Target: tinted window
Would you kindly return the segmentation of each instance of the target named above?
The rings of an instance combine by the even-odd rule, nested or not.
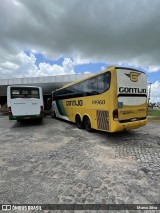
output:
[[[67,93],[71,94],[72,93],[76,93],[77,91],[75,87],[76,86],[71,86],[68,88],[69,92]]]
[[[80,93],[84,93],[88,92],[88,81],[84,81],[82,82],[77,84],[77,92]]]
[[[98,93],[97,89],[98,83],[97,85],[98,80],[97,82],[98,78],[96,77],[94,78],[92,78],[88,80],[88,92],[92,94],[97,94]]]
[[[104,76],[104,83],[105,81],[104,90],[107,91],[110,87],[110,80],[111,76],[110,73],[106,73]]]
[[[110,86],[110,73],[106,73],[102,75],[99,75],[98,78],[98,92],[99,94],[104,92],[108,90]]]
[[[38,98],[39,100],[39,89],[37,88],[11,88],[11,97],[12,99],[17,98]]]
[[[82,82],[76,84],[68,87],[54,92],[53,95],[54,96],[53,99],[60,99],[71,98],[87,96],[93,95],[100,94],[108,90],[110,86],[110,72],[106,72],[108,73],[102,74],[93,78],[91,78]]]

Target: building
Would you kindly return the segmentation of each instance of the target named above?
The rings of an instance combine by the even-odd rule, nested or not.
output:
[[[53,91],[64,86],[64,85],[77,80],[80,80],[87,77],[91,75],[92,74],[88,73],[86,74],[75,74],[67,75],[49,76],[31,77],[27,78],[23,78],[7,79],[0,79],[0,105],[3,106],[7,101],[7,86],[12,85],[27,85],[38,86],[42,87],[44,96],[44,102],[45,106],[47,103],[47,99],[52,91]]]

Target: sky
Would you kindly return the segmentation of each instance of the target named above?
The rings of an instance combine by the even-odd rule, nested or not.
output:
[[[0,21],[0,79],[6,79],[23,77],[46,76],[71,74],[80,73],[96,73],[104,69],[108,66],[115,65],[135,68],[146,72],[148,82],[152,83],[151,88],[151,102],[160,102],[160,11],[159,13],[160,4],[160,0],[136,0],[132,1],[124,0],[37,0],[0,0],[0,12],[1,16]]]

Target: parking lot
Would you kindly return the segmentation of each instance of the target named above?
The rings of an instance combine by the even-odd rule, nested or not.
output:
[[[34,203],[38,204],[47,203],[100,203],[119,204],[123,203],[128,204],[154,204],[159,203],[160,199],[160,123],[150,123],[146,126],[133,131],[113,134],[95,131],[90,133],[84,130],[78,129],[74,124],[59,120],[54,119],[49,116],[45,117],[42,124],[30,122],[21,123],[14,121],[9,121],[7,115],[0,115],[0,203]]]

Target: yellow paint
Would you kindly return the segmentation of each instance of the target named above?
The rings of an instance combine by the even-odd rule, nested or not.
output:
[[[118,109],[117,88],[117,80],[116,71],[115,67],[110,67],[104,71],[93,76],[92,77],[105,73],[106,71],[110,71],[111,73],[111,78],[110,89],[107,91],[99,95],[97,95],[82,97],[67,99],[63,100],[63,105],[66,112],[71,122],[75,122],[75,117],[77,114],[80,115],[82,121],[85,115],[87,115],[90,119],[91,123],[91,127],[98,130],[97,121],[96,111],[99,110],[109,111],[109,125],[110,129],[106,132],[112,132],[123,131],[141,127],[147,124],[147,119],[143,120],[140,120],[132,122],[119,123],[119,121],[114,121],[113,118],[113,114],[112,114],[114,109]],[[137,106],[126,106],[124,105],[122,109],[119,109],[119,119],[121,120],[125,120],[136,117],[146,117],[147,113],[147,101],[145,104]],[[67,101],[77,101],[75,102],[81,101],[83,102],[83,106],[67,106]],[[105,101],[105,104],[92,104],[94,100]],[[132,77],[132,80],[137,80],[135,79],[139,76],[134,74]],[[62,88],[73,85],[74,83],[68,85]],[[85,80],[90,78],[90,77],[85,79]],[[101,130],[104,131],[106,130]]]

